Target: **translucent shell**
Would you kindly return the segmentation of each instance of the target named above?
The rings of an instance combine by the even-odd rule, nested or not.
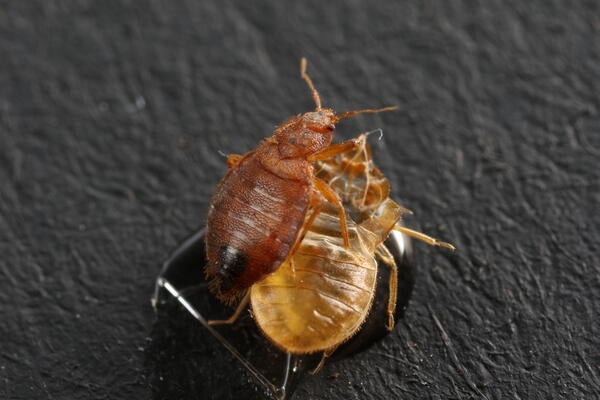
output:
[[[325,181],[338,193],[347,211],[357,223],[369,218],[389,197],[390,191],[390,183],[373,163],[371,149],[366,142],[367,136],[363,134],[357,138],[359,145],[357,149],[329,160],[320,162],[315,166],[317,176]]]
[[[312,353],[333,349],[350,338],[358,331],[368,314],[375,294],[377,271],[376,254],[388,254],[382,243],[399,220],[403,209],[389,198],[389,183],[373,165],[365,136],[361,135],[359,148],[316,165],[317,176],[329,183],[341,197],[348,212],[354,216],[347,223],[350,240],[350,249],[344,248],[337,209],[329,204],[325,205],[308,230],[296,252],[282,264],[278,270],[260,282],[252,286],[250,299],[255,320],[262,331],[277,346],[291,353]]]

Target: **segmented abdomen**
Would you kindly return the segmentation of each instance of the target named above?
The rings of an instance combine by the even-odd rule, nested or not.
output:
[[[218,186],[213,196],[208,217],[206,241],[208,260],[206,274],[211,281],[211,287],[222,300],[233,300],[251,285],[276,269],[284,260],[294,243],[301,227],[308,207],[310,186],[301,182],[282,178],[266,170],[251,154],[242,160],[235,168],[231,169]]]
[[[279,347],[293,353],[313,353],[330,348],[344,341],[356,332],[364,320],[369,310],[373,299],[376,281],[377,265],[373,255],[373,249],[369,250],[366,246],[356,225],[350,221],[351,249],[344,249],[339,230],[339,220],[336,213],[329,211],[319,215],[300,246],[293,256],[274,273],[251,288],[251,302],[254,316],[260,328]]]

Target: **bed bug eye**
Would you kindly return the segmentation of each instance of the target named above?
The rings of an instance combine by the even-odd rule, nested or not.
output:
[[[327,128],[330,131],[334,131],[335,129],[335,124],[332,123],[328,125]]]

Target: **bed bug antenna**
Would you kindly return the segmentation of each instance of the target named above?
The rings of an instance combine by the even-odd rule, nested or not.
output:
[[[377,113],[396,110],[398,109],[398,106],[389,106],[391,107],[387,107],[376,109],[366,109],[360,110],[350,111],[340,114],[336,116],[336,122],[338,122],[343,119],[349,118],[360,114],[373,113]]]
[[[321,106],[321,101],[320,96],[307,72],[307,61],[305,57],[302,57],[300,63],[300,73],[302,78],[307,84],[311,90],[312,96],[316,106],[316,111],[320,111],[322,107]]]

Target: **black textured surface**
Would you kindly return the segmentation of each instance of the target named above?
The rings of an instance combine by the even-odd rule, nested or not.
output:
[[[0,9],[0,330],[0,398],[109,399],[151,398],[170,376],[153,376],[148,339],[154,317],[149,303],[154,277],[170,250],[203,221],[212,188],[226,168],[219,152],[247,152],[283,118],[313,107],[307,89],[298,77],[298,59],[304,55],[325,104],[341,110],[398,103],[402,111],[344,121],[337,132],[340,140],[381,126],[386,134],[383,144],[373,149],[378,163],[393,183],[395,197],[416,213],[406,223],[457,245],[456,255],[417,245],[419,270],[414,295],[404,321],[388,339],[368,352],[333,365],[299,389],[296,399],[593,398],[600,394],[599,350],[600,261],[598,256],[600,184],[600,11],[597,1],[537,1],[375,2],[235,3],[212,1],[1,2]],[[200,356],[196,364],[174,365],[172,373],[195,379],[194,368],[211,368]],[[325,379],[331,372],[341,372],[336,380]]]

